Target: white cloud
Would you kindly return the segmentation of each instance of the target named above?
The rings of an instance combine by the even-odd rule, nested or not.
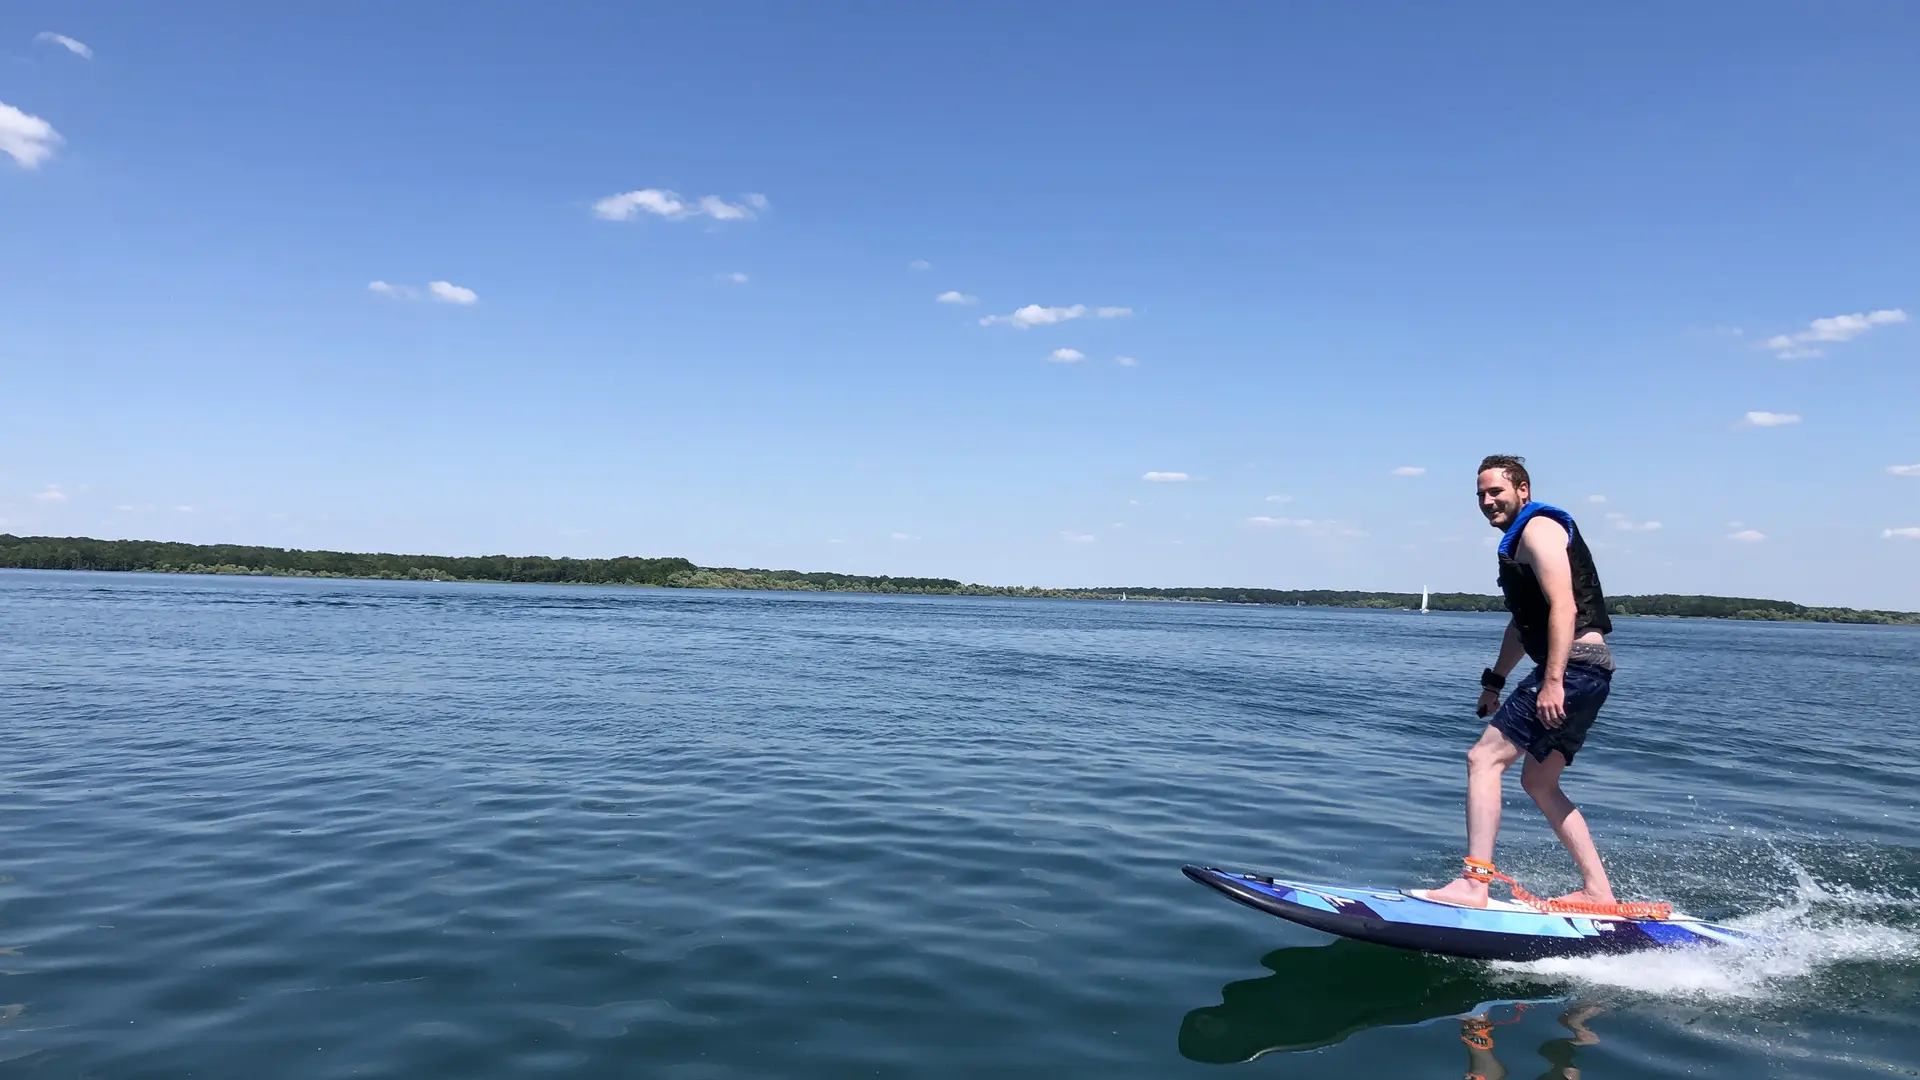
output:
[[[954,290],[950,290],[939,295],[935,299],[937,303],[964,306],[971,306],[978,303],[977,297]]]
[[[1392,475],[1402,477],[1415,477],[1424,475],[1427,470],[1425,467],[1411,466],[1401,466],[1392,470]]]
[[[1728,539],[1744,543],[1759,543],[1766,539],[1765,534],[1757,530],[1745,529],[1728,534]]]
[[[1122,355],[1115,357],[1115,363],[1124,367],[1135,367],[1139,366],[1140,362],[1136,357]]]
[[[1901,527],[1883,529],[1883,538],[1891,539],[1895,538],[1915,540],[1920,540],[1920,527]]]
[[[1750,411],[1745,414],[1744,423],[1749,426],[1760,427],[1771,427],[1800,423],[1802,418],[1799,414],[1770,412],[1766,411]]]
[[[135,506],[131,504],[118,504],[115,509],[121,512],[132,512],[136,510]]]
[[[735,284],[744,284],[750,281],[749,275],[743,272],[737,271],[719,275],[720,279]]]
[[[893,532],[890,537],[893,541],[910,541],[916,538],[906,532]]]
[[[175,511],[182,513],[194,513],[194,507],[190,505],[183,505],[185,504],[175,506]]]
[[[1898,465],[1888,466],[1886,470],[1890,474],[1902,476],[1920,477],[1920,463],[1910,465]]]
[[[1077,350],[1070,348],[1061,348],[1053,351],[1049,357],[1050,361],[1058,363],[1077,363],[1084,359],[1084,354]]]
[[[52,155],[63,139],[47,121],[0,102],[0,152],[11,156],[19,167],[35,170],[40,163]]]
[[[1032,304],[1018,309],[1010,314],[983,317],[979,321],[982,326],[1001,325],[1010,325],[1020,329],[1025,329],[1035,326],[1050,325],[1081,318],[1091,314],[1098,318],[1116,318],[1131,314],[1131,309],[1126,307],[1102,307],[1091,309],[1082,303],[1064,307],[1051,307]]]
[[[1267,496],[1265,501],[1276,504],[1281,505],[1289,504],[1294,501],[1293,496],[1276,494]]]
[[[1180,482],[1187,482],[1192,478],[1185,472],[1159,471],[1148,471],[1142,477],[1142,481],[1159,483]]]
[[[1663,527],[1659,521],[1636,522],[1625,514],[1614,512],[1610,512],[1605,515],[1607,520],[1611,522],[1616,529],[1622,531],[1639,531],[1643,532],[1658,531]]]
[[[1603,504],[1607,502],[1606,496],[1599,494],[1594,494],[1587,497],[1588,502],[1594,504]]]
[[[912,260],[908,265],[909,269],[916,272],[923,272],[931,269],[932,265],[928,260]]]
[[[426,286],[433,297],[443,302],[465,306],[475,304],[478,298],[477,293],[470,289],[452,284],[446,281],[433,281]]]
[[[1059,533],[1061,541],[1077,544],[1086,544],[1096,542],[1097,536],[1064,530]]]
[[[742,203],[730,203],[717,195],[705,195],[689,201],[672,191],[660,189],[641,189],[604,197],[594,204],[594,213],[604,220],[625,221],[644,213],[672,220],[681,220],[704,216],[719,221],[733,221],[754,218],[757,212],[767,210],[770,204],[764,195],[748,194]]]
[[[1028,305],[1006,315],[984,317],[979,321],[982,326],[1005,324],[1024,329],[1034,326],[1054,324],[1083,317],[1087,312],[1085,305],[1074,305],[1070,307],[1045,307],[1038,305]]]
[[[36,493],[31,497],[38,501],[48,503],[68,501],[69,496],[61,490],[58,485],[49,484],[43,491]]]
[[[1255,527],[1271,529],[1288,529],[1319,537],[1339,536],[1350,538],[1362,538],[1370,535],[1363,530],[1343,525],[1336,520],[1326,519],[1275,517],[1261,515],[1247,518],[1246,523]]]
[[[49,31],[44,31],[35,36],[36,41],[58,44],[76,55],[89,59],[93,57],[93,50],[83,43],[71,37]]]
[[[367,285],[368,290],[378,295],[400,300],[415,301],[428,296],[441,302],[465,306],[475,304],[478,299],[477,292],[445,281],[430,282],[424,290],[410,285],[390,283],[382,280],[374,280]]]
[[[1845,342],[1861,335],[1878,326],[1898,324],[1908,321],[1908,315],[1901,309],[1882,309],[1873,311],[1814,319],[1804,331],[1774,336],[1761,343],[1761,347],[1773,350],[1782,359],[1796,359],[1823,356],[1821,344]]]

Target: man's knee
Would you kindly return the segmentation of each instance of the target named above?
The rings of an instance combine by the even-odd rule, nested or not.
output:
[[[1503,738],[1484,738],[1469,749],[1467,756],[1469,771],[1475,772],[1504,770],[1515,758],[1517,748]]]
[[[1560,791],[1558,777],[1549,774],[1544,770],[1523,770],[1521,784],[1524,791],[1538,803],[1553,797]]]
[[[1544,805],[1549,801],[1558,801],[1566,799],[1560,788],[1560,778],[1566,763],[1564,758],[1557,750],[1550,753],[1545,761],[1529,760],[1522,772],[1521,783],[1524,791],[1538,803]]]

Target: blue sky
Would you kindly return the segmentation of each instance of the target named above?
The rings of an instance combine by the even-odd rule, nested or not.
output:
[[[1609,590],[1708,592],[1920,609],[1920,466],[1920,411],[1920,124],[1920,11],[1901,3],[1610,5],[1603,14],[1512,4],[1445,10],[1427,5],[562,5],[86,6],[15,1],[0,20],[0,531],[452,553],[677,554],[708,564],[935,575],[1006,584],[1211,584],[1493,591],[1491,534],[1473,507],[1473,464],[1488,451],[1527,454],[1542,498],[1568,505],[1591,533]]]

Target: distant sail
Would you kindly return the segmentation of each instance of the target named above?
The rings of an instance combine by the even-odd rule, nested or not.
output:
[[[1424,613],[1428,612],[1428,601],[1429,595],[1427,587],[1423,586],[1423,590],[1420,611]]]

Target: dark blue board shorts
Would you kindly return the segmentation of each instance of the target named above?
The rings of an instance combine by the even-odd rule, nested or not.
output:
[[[1588,731],[1610,692],[1611,672],[1588,664],[1569,662],[1563,678],[1566,717],[1560,728],[1548,728],[1537,719],[1536,698],[1543,672],[1538,666],[1516,687],[1488,723],[1536,759],[1544,762],[1549,754],[1558,749],[1569,764],[1583,745]]]

